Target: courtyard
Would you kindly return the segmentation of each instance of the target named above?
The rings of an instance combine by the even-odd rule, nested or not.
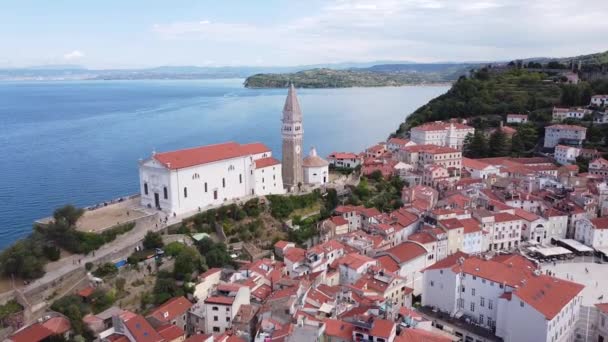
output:
[[[604,302],[608,302],[608,263],[599,263],[601,258],[592,256],[587,256],[583,257],[578,257],[572,260],[558,261],[555,263],[546,263],[541,265],[543,271],[550,270],[557,278],[567,279],[585,285],[585,287],[582,293],[583,297],[583,301],[582,305],[587,306],[592,306],[597,303]]]

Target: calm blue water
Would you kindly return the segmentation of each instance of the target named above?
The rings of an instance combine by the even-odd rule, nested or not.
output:
[[[252,90],[241,87],[242,80],[205,80],[201,81],[86,81],[52,82],[0,82],[0,248],[29,233],[33,220],[50,215],[55,208],[67,203],[83,206],[137,192],[137,161],[150,155],[153,149],[164,151],[232,140],[240,142],[260,141],[272,148],[276,156],[280,156],[280,118],[286,90]],[[323,157],[333,151],[359,151],[366,146],[385,139],[411,111],[447,90],[447,86],[299,90],[300,100],[304,115],[305,151],[314,145]]]

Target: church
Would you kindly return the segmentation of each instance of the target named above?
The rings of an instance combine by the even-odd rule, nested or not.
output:
[[[302,157],[303,130],[302,115],[295,88],[291,85],[283,108],[282,125],[282,163],[272,156],[272,151],[265,145],[261,143],[240,144],[235,142],[229,142],[161,153],[153,153],[151,157],[139,162],[141,204],[146,207],[155,208],[171,215],[175,215],[202,210],[212,206],[218,206],[228,201],[272,194],[282,194],[288,191],[297,191],[304,185],[322,185],[328,182],[328,162],[318,156],[314,148],[306,158]]]

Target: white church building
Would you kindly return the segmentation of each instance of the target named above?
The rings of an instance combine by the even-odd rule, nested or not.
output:
[[[285,192],[283,187],[281,163],[273,157],[270,149],[262,143],[240,144],[233,142],[224,143],[161,153],[155,153],[148,159],[141,161],[139,165],[141,204],[148,207],[159,209],[169,214],[180,214],[220,204],[230,200],[238,199],[248,196],[261,196],[269,194],[281,194]]]
[[[326,184],[329,180],[329,162],[318,156],[315,148],[312,147],[309,155],[303,159],[303,164],[302,162],[303,169],[304,183],[314,185],[322,185]]]

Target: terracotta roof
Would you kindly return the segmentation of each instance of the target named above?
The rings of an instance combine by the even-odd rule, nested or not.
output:
[[[590,221],[594,226],[597,229],[608,229],[608,217],[602,217],[598,218],[595,218],[590,220]]]
[[[405,145],[411,142],[412,141],[408,139],[398,138],[393,137],[394,138],[390,138],[388,141],[389,144],[402,145],[404,146]]]
[[[436,263],[426,268],[425,271],[427,270],[431,270],[440,269],[450,268],[458,264],[458,261],[461,257],[465,259],[468,258],[469,255],[463,252],[459,251],[455,252],[457,253],[452,254],[445,258],[436,262]]]
[[[602,313],[608,313],[608,303],[599,303],[594,305],[597,307]]]
[[[283,249],[287,247],[287,246],[292,243],[287,241],[281,240],[280,240],[276,242],[274,246],[276,248]]]
[[[377,260],[381,267],[387,271],[392,272],[394,273],[399,271],[400,268],[399,265],[394,259],[387,255],[385,255],[378,257]]]
[[[419,126],[414,127],[410,130],[429,131],[442,131],[448,129],[452,125],[457,129],[475,129],[472,127],[464,124],[458,123],[441,122],[437,121],[438,122],[432,122],[423,124]]]
[[[375,337],[386,338],[390,337],[391,333],[395,327],[395,323],[389,320],[381,319],[375,319],[372,324],[372,327],[369,334]]]
[[[61,316],[57,316],[49,319],[42,323],[43,326],[49,330],[50,330],[53,335],[61,335],[65,333],[71,329],[71,325],[69,320]]]
[[[263,158],[255,160],[255,168],[258,169],[259,169],[276,165],[280,164],[280,161],[272,157],[265,157],[267,158]]]
[[[464,228],[463,224],[461,223],[459,219],[453,218],[449,219],[439,220],[438,222],[439,224],[444,227],[448,230],[458,229],[460,228]]]
[[[177,169],[214,162],[222,160],[230,159],[249,155],[262,153],[271,151],[268,147],[260,143],[254,143],[243,145],[233,142],[229,142],[219,144],[203,146],[198,147],[156,154],[152,157],[170,169]]]
[[[357,154],[348,152],[332,152],[328,157],[328,158],[333,159],[358,159],[359,157]]]
[[[514,208],[514,211],[515,215],[529,222],[531,222],[539,219],[541,217],[535,214],[519,208]]]
[[[417,242],[424,245],[424,244],[436,242],[437,241],[436,237],[426,232],[418,232],[413,234],[412,234],[407,238],[408,240]]]
[[[454,341],[450,338],[427,331],[419,329],[414,329],[410,328],[408,329],[403,329],[400,335],[395,338],[394,342],[451,342]]]
[[[464,228],[464,234],[469,234],[479,232],[481,231],[481,227],[479,222],[476,219],[470,218],[466,219],[461,219],[459,220],[463,226]]]
[[[500,223],[503,222],[514,221],[521,220],[520,217],[516,216],[512,214],[506,213],[501,212],[494,215],[494,222]]]
[[[154,318],[160,322],[169,322],[178,316],[182,315],[186,312],[191,308],[193,304],[184,297],[176,297],[169,300],[151,312],[149,316]]]
[[[172,341],[181,337],[185,336],[185,331],[176,325],[168,324],[157,328],[157,331],[160,335],[163,338],[167,341]]]
[[[49,329],[38,323],[29,326],[19,331],[11,336],[10,340],[14,342],[36,342],[41,341],[54,334],[49,330]]]
[[[296,262],[300,262],[305,260],[306,251],[303,249],[296,247],[292,248],[290,248],[286,251],[284,253],[284,259],[288,260],[295,263]]]
[[[137,342],[160,342],[165,341],[152,326],[140,315],[134,315],[125,321],[125,325],[131,334]]]
[[[220,268],[210,268],[205,272],[199,275],[198,277],[199,279],[203,279],[209,276],[217,273],[222,271],[222,269]]]
[[[355,253],[350,253],[338,259],[337,262],[339,265],[343,265],[349,268],[357,269],[366,264],[370,262],[374,262],[375,260],[367,256],[361,254]]]
[[[421,256],[427,253],[426,249],[417,243],[409,241],[407,241],[400,244],[385,251],[394,257],[400,264],[404,263]]]
[[[523,301],[530,305],[545,316],[549,320],[553,319],[563,308],[583,290],[584,286],[576,283],[541,274],[541,275],[528,278],[525,285],[519,287],[512,293]]]
[[[353,324],[341,320],[331,319],[327,319],[324,321],[325,325],[325,336],[333,337],[348,341],[352,340],[352,334],[355,327]]]
[[[334,224],[338,226],[347,225],[348,223],[348,221],[341,216],[334,216],[329,219],[334,223]]]
[[[95,289],[90,286],[88,286],[84,288],[81,290],[77,292],[78,296],[85,298],[87,298],[93,294],[94,290]]]
[[[234,301],[234,297],[220,296],[208,296],[210,297],[206,298],[204,302],[207,303],[217,304],[226,305],[231,305]]]

